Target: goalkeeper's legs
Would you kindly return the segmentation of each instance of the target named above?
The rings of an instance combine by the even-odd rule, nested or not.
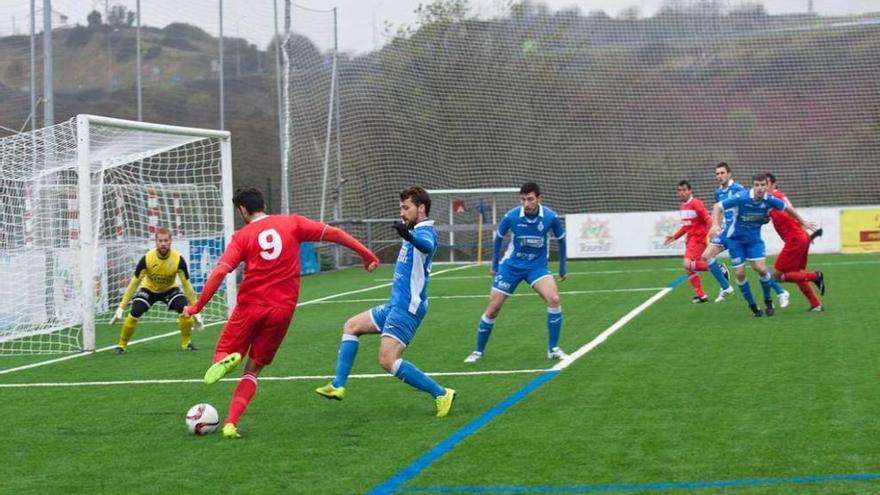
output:
[[[135,331],[139,319],[150,307],[149,302],[139,297],[135,297],[132,301],[130,314],[126,316],[120,334],[118,345],[116,349],[116,353],[122,353],[126,351],[129,342]]]
[[[118,343],[117,350],[118,353],[125,352],[128,344],[135,331],[138,321],[138,319],[131,314],[129,314],[124,319]]]
[[[178,324],[181,336],[181,349],[193,351],[198,349],[192,344],[192,332],[194,321],[192,317],[187,317],[182,315],[178,315]]]

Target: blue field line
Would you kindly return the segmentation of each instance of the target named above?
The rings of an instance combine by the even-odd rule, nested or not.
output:
[[[410,491],[401,487],[465,439],[532,392],[557,375],[559,371],[551,369],[543,373],[524,387],[473,421],[456,432],[408,466],[369,492],[369,495],[387,495],[402,491]],[[668,284],[666,288],[673,289],[688,279],[686,275],[681,275]]]
[[[581,486],[432,486],[399,488],[400,492],[443,493],[579,493],[629,491],[639,491],[681,489],[723,488],[745,486],[772,485],[850,481],[873,481],[880,480],[880,474],[852,474],[844,475],[810,476],[803,477],[729,480],[693,482],[677,482],[634,484],[616,484]]]
[[[543,373],[521,389],[493,407],[473,421],[460,429],[404,469],[369,492],[370,495],[385,495],[392,494],[401,490],[401,486],[416,476],[435,461],[444,455],[458,444],[502,413],[517,403],[529,394],[557,375],[559,371],[550,370]]]

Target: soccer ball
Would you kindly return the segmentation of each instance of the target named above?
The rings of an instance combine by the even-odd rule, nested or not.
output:
[[[193,406],[189,409],[186,415],[186,426],[189,433],[197,435],[206,435],[216,431],[219,424],[219,416],[217,411],[212,405],[205,403],[201,403]]]

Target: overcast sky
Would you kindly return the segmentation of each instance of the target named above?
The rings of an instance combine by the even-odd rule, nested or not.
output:
[[[293,21],[295,27],[304,32],[325,48],[332,44],[332,8],[337,6],[340,49],[351,52],[364,52],[380,47],[386,40],[384,34],[386,21],[394,26],[411,25],[415,20],[414,10],[421,3],[430,3],[430,0],[296,0]],[[162,27],[172,22],[185,22],[197,25],[216,35],[219,30],[218,0],[141,0],[142,25]],[[264,48],[274,32],[273,0],[224,0],[224,31],[226,35],[244,37]],[[576,6],[585,14],[594,10],[602,10],[613,17],[630,6],[638,6],[643,16],[653,15],[664,0],[542,0],[552,11]],[[137,0],[52,0],[52,7],[57,25],[62,14],[66,16],[69,24],[84,23],[89,10],[96,9],[103,13],[106,5],[122,4],[134,11]],[[0,0],[0,35],[27,34],[29,29],[29,0]],[[880,0],[813,0],[814,10],[823,15],[855,14],[880,11]],[[511,0],[469,0],[473,13],[482,17],[492,17],[503,11]],[[762,0],[770,14],[807,11],[808,0]],[[274,0],[278,4],[279,24],[283,27],[283,0]],[[36,0],[38,22],[42,21],[42,0]],[[726,0],[732,6],[743,0]]]

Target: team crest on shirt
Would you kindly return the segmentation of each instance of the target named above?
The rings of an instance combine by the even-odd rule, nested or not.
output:
[[[544,226],[543,221],[539,221],[538,225],[537,227],[539,232],[543,232],[544,228]]]

